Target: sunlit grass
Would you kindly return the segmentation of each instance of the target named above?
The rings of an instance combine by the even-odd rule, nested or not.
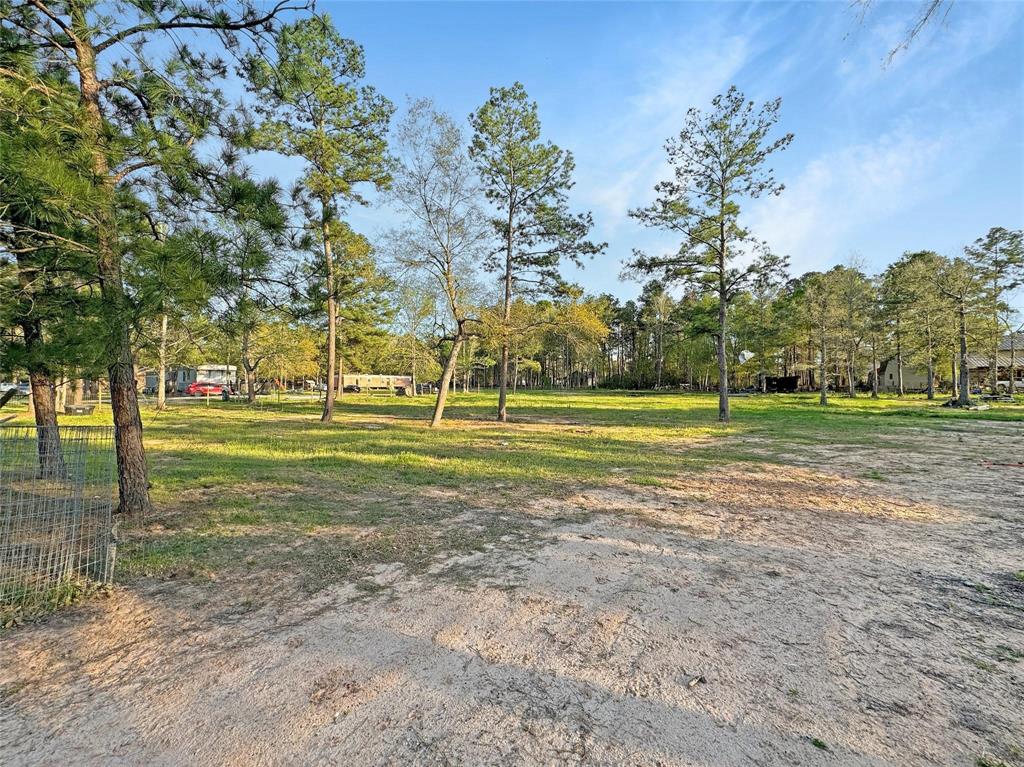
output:
[[[986,411],[956,411],[920,397],[839,398],[823,410],[814,394],[738,397],[732,400],[732,424],[717,423],[717,396],[670,393],[586,392],[520,392],[510,397],[510,424],[494,422],[495,393],[453,394],[441,429],[428,428],[432,398],[344,396],[334,424],[320,424],[318,403],[312,398],[266,398],[256,408],[240,402],[182,400],[163,412],[144,407],[145,438],[156,514],[147,526],[144,545],[124,545],[120,573],[134,575],[245,573],[269,568],[294,574],[310,589],[340,579],[359,579],[381,563],[399,562],[412,571],[424,571],[441,556],[478,551],[500,539],[534,546],[542,534],[528,513],[529,499],[567,495],[583,487],[625,482],[638,488],[657,488],[680,476],[727,462],[784,460],[787,453],[815,444],[869,446],[893,441],[902,429],[948,428],[962,419],[1024,421],[1024,405],[1000,405]],[[87,417],[65,418],[67,424],[106,424],[111,420],[108,408]],[[452,522],[469,509],[473,523]]]

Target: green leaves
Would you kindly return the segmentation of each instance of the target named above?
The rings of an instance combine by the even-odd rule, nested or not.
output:
[[[681,239],[678,251],[656,256],[636,252],[629,268],[643,273],[660,272],[669,280],[689,282],[701,288],[735,294],[754,273],[726,272],[729,262],[755,240],[739,223],[740,202],[769,194],[780,194],[784,187],[765,164],[772,154],[786,148],[794,138],[791,133],[772,140],[770,135],[778,119],[781,100],[775,99],[758,108],[733,86],[727,93],[714,97],[709,113],[691,107],[678,136],[669,140],[665,147],[674,177],[656,184],[656,199],[650,206],[631,211],[630,215],[646,226],[676,233]]]
[[[473,132],[469,154],[480,176],[485,196],[499,210],[492,223],[495,233],[505,246],[495,249],[487,265],[493,270],[503,271],[511,283],[529,284],[540,290],[555,290],[560,284],[558,266],[563,257],[579,264],[586,258],[603,251],[606,246],[585,239],[593,224],[590,213],[573,214],[568,211],[567,194],[573,185],[572,176],[575,166],[571,153],[541,139],[541,127],[536,103],[530,101],[522,84],[517,82],[509,87],[492,88],[488,99],[469,119]]]
[[[391,181],[386,135],[393,108],[392,103],[361,81],[365,74],[365,60],[362,47],[339,34],[326,15],[307,18],[282,27],[275,38],[276,64],[256,55],[247,56],[242,66],[250,90],[256,97],[255,112],[261,120],[249,130],[247,140],[253,148],[269,150],[304,159],[306,167],[302,182],[303,193],[325,205],[324,219],[349,202],[366,203],[358,190],[363,183],[385,189]]]

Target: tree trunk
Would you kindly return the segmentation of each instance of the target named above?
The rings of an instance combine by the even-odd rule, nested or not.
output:
[[[53,381],[47,372],[35,368],[29,375],[35,422],[37,427],[37,445],[40,477],[49,478],[56,478],[64,476],[66,472],[59,433]]]
[[[52,373],[44,360],[46,351],[41,348],[43,339],[41,321],[36,317],[22,315],[17,320],[22,330],[30,383],[30,407],[37,429],[37,443],[40,477],[58,477],[64,474],[65,469],[60,443]],[[18,277],[21,289],[26,292],[30,291],[32,278],[19,264]]]
[[[967,339],[966,308],[962,300],[958,306],[959,330],[960,362],[960,390],[958,400],[960,406],[970,406],[970,392],[969,369],[967,357],[968,350]]]
[[[161,315],[161,330],[159,352],[158,381],[156,389],[157,399],[157,409],[163,411],[166,407],[166,368],[167,356],[166,351],[168,327],[168,316],[166,312]]]
[[[871,395],[872,399],[879,399],[879,391],[878,376],[879,372],[877,354],[877,346],[875,342],[872,342],[872,393]]]
[[[719,379],[719,408],[718,421],[728,423],[730,419],[730,412],[728,392],[728,368],[726,354],[727,315],[727,293],[725,263],[725,242],[723,233],[719,255],[719,308],[718,312],[719,326],[719,333],[716,340],[716,345]]]
[[[147,513],[151,509],[141,423],[133,366],[133,357],[126,314],[128,308],[123,286],[121,257],[116,248],[116,226],[113,209],[115,179],[111,174],[104,145],[104,120],[100,109],[98,81],[95,66],[95,53],[88,41],[90,32],[81,8],[72,7],[72,19],[76,34],[75,51],[88,137],[95,145],[92,158],[93,170],[109,194],[96,211],[96,231],[97,269],[103,302],[109,311],[108,352],[111,361],[108,367],[111,406],[113,415],[119,487],[119,513],[137,516]]]
[[[255,376],[255,368],[249,364],[247,360],[243,358],[243,372],[246,389],[247,402],[253,405],[256,401]]]
[[[71,386],[71,400],[70,404],[75,406],[83,404],[85,383],[83,379],[73,379]]]
[[[819,377],[819,404],[826,407],[828,403],[828,388],[826,368],[826,344],[823,337],[820,346]]]
[[[951,359],[951,379],[952,399],[956,400],[958,397],[959,387],[958,380],[957,363],[955,346]]]
[[[992,319],[993,323],[992,340],[992,358],[990,368],[990,376],[991,394],[998,394],[998,355],[1000,335],[998,314],[1000,290],[998,277],[994,275],[992,288],[993,302],[993,314]]]
[[[343,353],[336,354],[337,366],[337,385],[336,390],[339,403],[343,400],[345,389],[344,377],[345,373],[345,362]],[[336,325],[336,340],[337,348],[344,348],[344,337],[340,325]]]
[[[497,420],[501,422],[507,421],[507,397],[509,366],[509,328],[511,313],[512,283],[512,251],[513,243],[512,228],[514,209],[510,203],[506,239],[506,259],[504,281],[503,316],[504,321],[499,374],[499,395]]]
[[[336,393],[336,347],[337,343],[336,334],[336,304],[334,292],[334,270],[331,243],[327,218],[327,201],[321,201],[324,217],[322,223],[323,247],[325,260],[328,325],[327,352],[327,374],[326,393],[321,422],[328,423],[332,422]]]
[[[897,392],[899,397],[904,397],[903,361],[902,345],[899,319],[897,319],[896,333],[897,349]]]
[[[855,372],[855,364],[854,362],[855,352],[851,349],[848,356],[847,365],[848,389],[849,398],[856,398],[855,382],[854,378]]]
[[[927,366],[928,370],[927,397],[928,400],[934,400],[935,395],[934,386],[935,373],[934,366],[935,368],[934,352],[931,333],[930,323],[926,329],[926,347],[928,358],[928,362]]]
[[[1011,329],[1009,337],[1010,348],[1009,349],[1008,393],[1012,396],[1016,390],[1016,375],[1015,344],[1015,338],[1014,333]]]
[[[246,388],[247,401],[251,404],[256,402],[255,375],[256,365],[252,364],[250,355],[251,335],[251,329],[247,326],[242,330],[241,358]]]
[[[454,339],[452,348],[446,361],[439,387],[430,426],[435,427],[439,425],[442,419],[449,388],[452,384],[458,355],[463,342],[463,335],[461,330]]]

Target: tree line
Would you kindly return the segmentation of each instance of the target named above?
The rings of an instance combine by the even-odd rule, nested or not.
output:
[[[115,428],[121,511],[140,514],[150,507],[135,373],[138,365],[158,368],[158,408],[167,367],[212,359],[239,364],[250,401],[265,378],[324,380],[322,421],[331,421],[345,369],[413,373],[439,383],[431,425],[441,422],[449,389],[495,386],[497,419],[508,418],[508,394],[519,386],[718,386],[720,419],[729,420],[728,391],[755,370],[758,386],[770,372],[812,371],[825,401],[830,379],[847,381],[851,395],[867,364],[891,355],[941,366],[957,341],[963,382],[967,349],[983,330],[988,341],[1012,320],[1005,298],[1021,281],[1020,233],[995,228],[959,258],[910,253],[879,277],[868,277],[853,265],[789,280],[786,260],[742,225],[740,204],[784,191],[769,164],[794,138],[777,132],[781,101],[756,105],[733,87],[705,109],[691,108],[678,135],[665,144],[672,176],[655,187],[653,202],[630,213],[640,224],[669,232],[678,244],[667,253],[634,252],[624,270],[648,281],[637,302],[587,294],[562,276],[564,264],[582,265],[608,248],[591,238],[592,216],[569,206],[575,166],[572,153],[545,138],[538,108],[520,83],[496,87],[463,123],[423,99],[411,101],[396,123],[394,104],[366,81],[364,50],[304,3],[118,2],[0,1],[0,315],[2,371],[27,370],[39,427],[57,425],[57,382],[83,378],[106,379]],[[348,214],[373,198],[395,210],[395,225],[372,240],[351,227]],[[271,154],[288,160],[299,176],[291,185],[255,169]]]

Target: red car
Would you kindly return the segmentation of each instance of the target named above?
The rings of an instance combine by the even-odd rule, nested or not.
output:
[[[205,396],[221,396],[226,387],[222,384],[216,383],[195,381],[189,384],[185,391],[185,395],[194,397]]]

